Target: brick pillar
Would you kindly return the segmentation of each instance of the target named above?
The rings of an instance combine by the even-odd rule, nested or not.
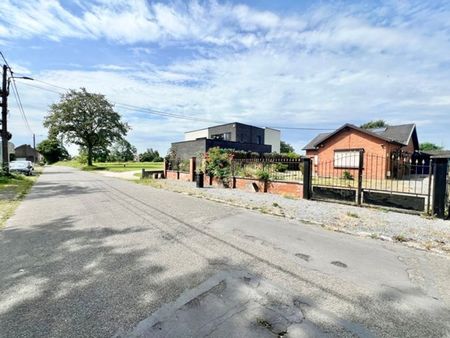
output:
[[[190,160],[189,169],[190,177],[190,181],[193,182],[195,181],[195,177],[196,163],[196,157],[192,157]]]
[[[167,176],[168,164],[169,164],[167,160],[165,158],[164,160],[164,164],[163,162],[164,167],[163,172],[163,178],[167,178]]]

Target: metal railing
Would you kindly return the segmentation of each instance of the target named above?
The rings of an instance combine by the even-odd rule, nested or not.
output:
[[[233,159],[231,163],[231,175],[235,177],[270,180],[273,181],[278,181],[299,182],[303,180],[303,162],[301,158],[252,158],[248,159]]]
[[[171,170],[184,173],[190,173],[189,160],[186,160],[176,159],[174,160],[168,160],[168,170]]]
[[[360,189],[375,191],[394,192],[399,193],[421,195],[428,195],[429,192],[431,171],[430,163],[422,159],[416,159],[406,155],[395,154],[391,154],[387,156],[381,156],[373,154],[366,154],[362,152],[348,152],[340,156],[335,154],[333,160],[325,161],[318,160],[313,166],[313,185],[317,185],[342,188]]]

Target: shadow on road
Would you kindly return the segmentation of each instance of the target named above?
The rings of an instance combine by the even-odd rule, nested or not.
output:
[[[110,227],[99,228],[74,226],[75,219],[70,217],[56,219],[30,228],[6,228],[0,232],[0,324],[2,337],[50,337],[111,336],[119,331],[127,332],[165,303],[174,301],[187,289],[195,287],[219,271],[237,270],[256,275],[251,269],[245,266],[227,264],[227,258],[212,260],[203,268],[199,268],[188,274],[168,273],[171,266],[164,261],[154,259],[154,255],[164,246],[175,251],[179,249],[177,240],[162,242],[158,245],[144,247],[133,243],[134,236],[157,236],[156,232],[145,225],[125,226],[121,229]],[[285,271],[280,264],[267,264],[267,270],[286,276],[309,288],[308,294],[292,294],[292,300],[311,325],[315,325],[322,333],[365,335],[369,332],[386,333],[397,336],[438,337],[448,334],[449,311],[436,306],[432,309],[425,307],[419,302],[416,306],[404,305],[406,300],[414,300],[406,304],[413,304],[418,290],[403,290],[381,289],[375,298],[360,296],[351,297],[308,281],[308,276]],[[253,312],[255,317],[247,318],[249,328],[258,327],[259,332],[270,332],[277,324],[277,330],[283,330],[282,324],[272,322],[271,307],[265,305]],[[212,319],[220,322],[221,318],[228,320],[229,337],[241,336],[242,318],[238,316],[225,318],[226,309],[218,307]],[[328,309],[327,297],[331,297],[340,314]],[[228,297],[240,298],[239,288],[228,290]],[[209,306],[201,301],[192,303],[193,298],[186,301],[191,306]],[[204,240],[213,241],[218,239],[203,234]],[[232,250],[234,246],[221,240],[221,244],[229,245]],[[190,256],[183,264],[190,265]],[[198,255],[197,250],[192,250],[192,255]]]
[[[33,194],[28,195],[26,199],[39,199],[49,197],[57,197],[66,198],[74,195],[87,194],[104,191],[104,190],[97,188],[86,186],[77,185],[73,182],[61,183],[47,183],[38,181],[35,185],[35,190],[34,188]],[[80,183],[79,181],[75,183]]]

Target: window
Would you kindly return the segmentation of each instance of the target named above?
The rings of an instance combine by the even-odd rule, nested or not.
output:
[[[360,150],[345,150],[347,151],[336,150],[334,153],[334,167],[337,168],[357,168],[359,167],[360,155]]]
[[[211,136],[212,139],[221,140],[223,140],[223,134],[215,134]]]
[[[231,132],[225,132],[227,133],[219,134],[215,134],[211,135],[212,140],[213,139],[222,140],[230,141],[231,139]]]
[[[259,134],[257,137],[257,144],[262,144],[262,138]]]

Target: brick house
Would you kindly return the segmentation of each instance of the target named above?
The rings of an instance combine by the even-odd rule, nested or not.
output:
[[[314,174],[320,176],[341,177],[345,170],[355,177],[357,175],[361,151],[363,155],[362,162],[365,177],[377,179],[400,177],[404,166],[412,163],[413,155],[420,148],[415,124],[406,124],[373,129],[363,129],[351,124],[346,124],[330,133],[321,133],[314,138],[302,149],[306,151],[306,156],[314,160]]]
[[[43,160],[43,156],[35,149],[30,145],[24,144],[15,148],[15,156],[17,160],[26,160],[35,163],[39,162]]]

